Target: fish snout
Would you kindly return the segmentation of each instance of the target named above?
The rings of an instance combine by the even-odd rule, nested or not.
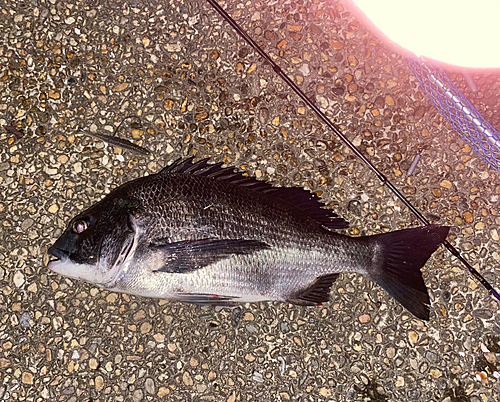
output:
[[[54,246],[51,246],[48,250],[48,254],[57,259],[63,261],[68,259],[69,257],[69,253],[66,251],[61,249]]]

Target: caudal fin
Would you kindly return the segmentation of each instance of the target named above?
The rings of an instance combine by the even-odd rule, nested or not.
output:
[[[380,246],[378,268],[369,273],[369,277],[385,290],[415,316],[428,321],[430,300],[420,269],[431,255],[447,237],[450,227],[429,225],[422,227],[402,230],[373,236],[365,237],[366,241],[375,242]]]

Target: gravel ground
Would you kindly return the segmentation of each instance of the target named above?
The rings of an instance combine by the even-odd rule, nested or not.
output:
[[[69,219],[125,181],[155,172],[177,157],[208,156],[276,185],[299,186],[322,192],[323,199],[352,225],[345,233],[362,235],[414,226],[419,223],[358,159],[333,135],[250,48],[202,1],[78,1],[35,0],[1,3],[0,10],[0,400],[39,401],[444,401],[494,402],[500,400],[500,305],[476,284],[446,249],[436,252],[423,270],[432,298],[431,321],[419,322],[369,280],[356,275],[342,275],[332,288],[331,303],[309,309],[280,303],[248,304],[235,309],[202,307],[117,294],[56,275],[47,269],[47,248],[61,233]],[[344,132],[431,222],[453,226],[449,239],[494,286],[499,289],[499,173],[488,166],[449,127],[422,92],[403,59],[374,38],[336,1],[226,2],[222,5]],[[500,125],[500,71],[471,74],[479,90],[473,94],[459,73],[450,76],[497,130]],[[76,132],[78,128],[110,135],[127,116],[141,117],[124,121],[117,134],[149,149],[153,153],[146,157]],[[423,156],[413,176],[407,177],[406,172],[417,152]]]

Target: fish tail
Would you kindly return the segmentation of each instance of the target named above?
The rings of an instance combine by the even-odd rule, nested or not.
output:
[[[445,226],[428,225],[421,227],[408,229],[362,238],[367,241],[376,242],[378,251],[374,257],[377,263],[378,269],[370,270],[368,276],[385,290],[415,316],[428,321],[430,300],[420,269],[431,255],[447,237],[450,228]]]

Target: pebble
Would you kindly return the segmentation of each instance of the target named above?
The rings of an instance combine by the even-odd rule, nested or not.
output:
[[[94,381],[95,381],[95,386],[97,391],[102,391],[102,390],[104,387],[104,380],[102,376],[97,376]]]
[[[52,204],[48,209],[49,212],[53,214],[56,214],[58,212],[59,208],[60,207],[56,204]]]
[[[417,333],[413,331],[409,331],[408,335],[408,339],[411,345],[411,346],[415,346],[417,344],[419,337]]]
[[[446,180],[442,180],[440,183],[440,186],[447,189],[451,189],[452,187],[452,183],[450,181]]]
[[[183,383],[188,386],[192,386],[193,385],[193,381],[191,376],[190,373],[186,371],[183,375]]]
[[[21,316],[20,321],[19,319],[20,325],[24,328],[28,328],[30,327],[30,323],[31,317],[30,313],[26,312],[24,312]]]
[[[34,378],[32,373],[28,372],[24,372],[22,375],[22,382],[25,384],[32,385],[33,383],[33,378]]]
[[[388,347],[386,351],[386,355],[389,359],[393,359],[395,356],[396,355],[396,351],[394,347]]]
[[[133,392],[133,401],[136,402],[142,402],[144,397],[143,392],[141,389],[138,389]]]
[[[145,322],[141,325],[140,330],[141,334],[145,334],[150,332],[152,328],[152,326],[149,322]]]
[[[364,315],[359,316],[359,321],[362,323],[366,323],[370,322],[371,318],[370,315],[366,314],[362,314]]]
[[[15,286],[19,288],[20,287],[25,283],[25,279],[23,273],[19,271],[17,271],[14,275],[13,281]]]
[[[252,373],[252,379],[257,382],[262,383],[265,381],[263,375],[260,373],[256,371]]]
[[[158,392],[157,395],[160,398],[162,398],[170,394],[170,390],[168,388],[161,386],[163,387],[160,387]]]

